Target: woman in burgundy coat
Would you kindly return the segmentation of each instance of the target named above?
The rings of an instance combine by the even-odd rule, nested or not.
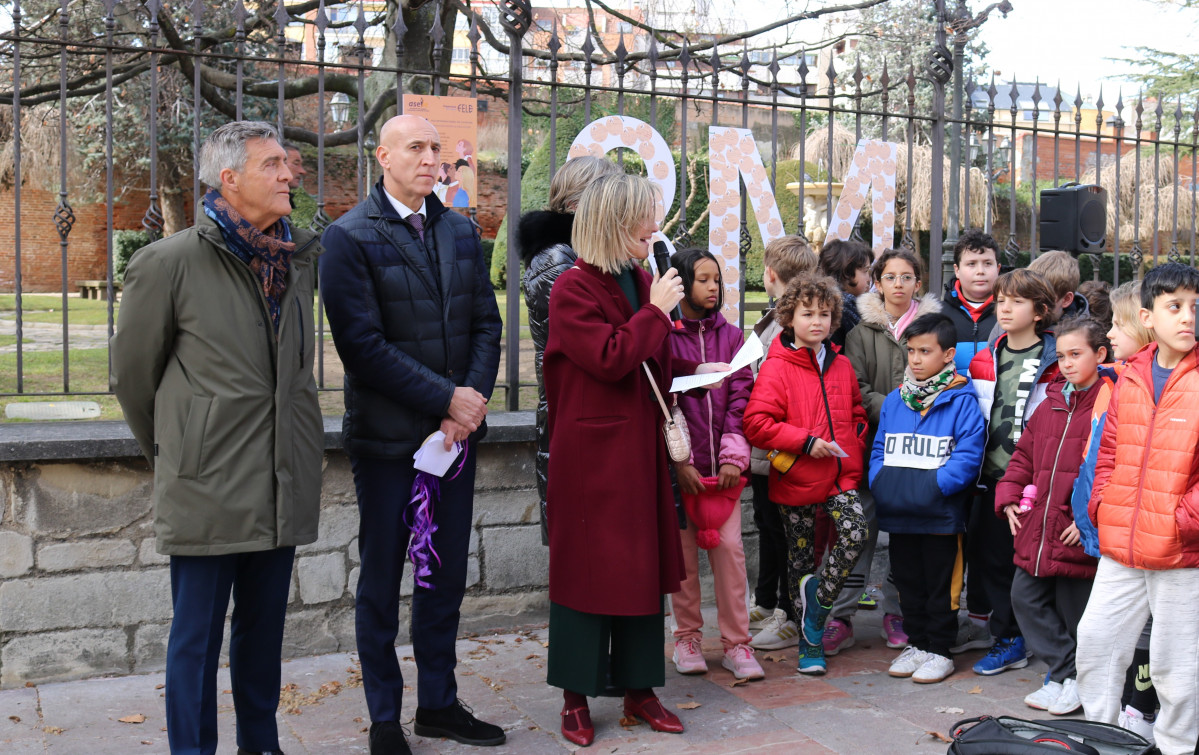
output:
[[[580,260],[558,277],[550,297],[550,332],[543,363],[551,443],[547,498],[555,513],[549,521],[551,615],[548,682],[564,689],[563,735],[583,747],[594,740],[587,699],[604,691],[610,668],[613,685],[625,688],[624,714],[645,719],[657,731],[682,732],[682,722],[662,705],[651,688],[665,684],[663,644],[663,596],[678,590],[684,571],[678,525],[668,473],[668,459],[661,430],[663,416],[641,364],[645,361],[665,397],[673,376],[726,369],[727,365],[672,360],[667,338],[672,325],[668,315],[684,295],[676,270],[654,279],[636,263],[649,257],[651,237],[658,229],[653,215],[661,202],[655,187],[646,179],[622,174],[597,180],[581,195],[572,230],[572,244]]]

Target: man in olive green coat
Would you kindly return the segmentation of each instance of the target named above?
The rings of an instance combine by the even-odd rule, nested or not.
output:
[[[200,148],[199,176],[208,187],[193,227],[143,248],[133,257],[126,276],[116,335],[111,342],[112,384],[131,429],[154,472],[155,526],[158,552],[169,556],[174,616],[167,647],[166,704],[170,752],[207,755],[216,752],[216,681],[225,615],[231,592],[234,598],[229,655],[239,754],[279,752],[275,712],[279,697],[281,643],[295,547],[316,541],[324,432],[312,369],[314,266],[320,247],[314,234],[290,227],[287,159],[275,128],[263,122],[232,122],[216,130]]]

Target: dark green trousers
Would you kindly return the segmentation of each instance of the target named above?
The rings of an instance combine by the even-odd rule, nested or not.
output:
[[[640,616],[615,616],[585,613],[551,602],[550,609],[548,666],[547,680],[550,685],[590,697],[597,697],[606,689],[610,668],[612,685],[628,690],[648,689],[665,685],[664,616],[662,612]]]

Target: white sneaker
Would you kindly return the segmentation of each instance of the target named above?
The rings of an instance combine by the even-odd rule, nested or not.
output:
[[[891,677],[904,678],[911,677],[924,663],[930,654],[908,645],[889,667],[889,673]]]
[[[1155,744],[1154,731],[1154,722],[1146,720],[1143,713],[1130,705],[1125,707],[1123,711],[1119,714],[1118,725],[1140,736],[1152,744]]]
[[[778,650],[799,645],[800,632],[796,623],[785,618],[785,614],[780,612],[767,620],[760,632],[749,643],[751,647],[760,650]]]
[[[969,618],[959,621],[958,631],[955,643],[950,649],[950,653],[957,654],[974,649],[988,649],[993,645],[994,641],[987,625],[979,625]]]
[[[913,682],[924,684],[938,683],[950,676],[955,670],[954,664],[951,658],[928,652],[922,665],[910,676]]]
[[[762,629],[767,621],[780,611],[777,609],[772,610],[753,604],[748,613],[749,621],[748,629],[752,632],[754,632]]]
[[[1049,714],[1060,716],[1067,715],[1079,710],[1082,706],[1079,698],[1076,679],[1072,678],[1068,678],[1063,682],[1061,692],[1057,699],[1048,709]]]
[[[1063,684],[1050,680],[1045,683],[1044,686],[1024,697],[1024,703],[1028,706],[1034,709],[1048,711],[1058,698],[1062,691]]]

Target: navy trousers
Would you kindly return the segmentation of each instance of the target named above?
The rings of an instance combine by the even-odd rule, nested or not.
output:
[[[265,551],[214,556],[171,556],[170,569],[174,613],[168,641],[165,694],[168,740],[172,755],[213,755],[217,749],[217,703],[216,686],[225,617],[231,593],[234,601],[231,623],[229,662],[238,746],[253,753],[279,749],[276,713],[280,695],[280,668],[283,631],[295,549],[290,547]]]
[[[361,563],[356,600],[356,635],[369,714],[372,722],[400,721],[404,682],[395,651],[401,584],[411,531],[404,515],[415,473],[411,459],[380,459],[351,457],[360,514],[359,547]],[[425,709],[442,709],[454,704],[458,696],[454,673],[457,660],[455,646],[466,580],[469,543],[472,521],[476,458],[473,446],[461,473],[454,480],[440,480],[440,497],[433,510],[437,529],[432,539],[441,564],[432,563],[431,589],[415,586],[411,607],[410,630],[417,670],[417,705]]]

